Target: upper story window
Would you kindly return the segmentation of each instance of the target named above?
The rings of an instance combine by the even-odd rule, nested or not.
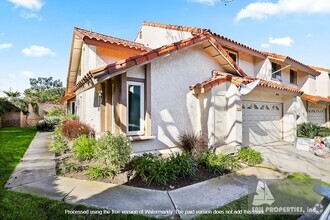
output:
[[[290,83],[297,85],[297,71],[290,69]]]
[[[233,51],[227,50],[226,51],[231,58],[232,58],[234,62],[238,63],[238,53]]]
[[[281,81],[281,70],[280,72],[281,68],[281,65],[280,65],[276,63],[272,62],[271,65],[272,63],[272,79],[275,79]]]
[[[127,110],[128,126],[127,131],[128,135],[143,135],[144,133],[144,84],[145,83],[128,81],[127,84]]]

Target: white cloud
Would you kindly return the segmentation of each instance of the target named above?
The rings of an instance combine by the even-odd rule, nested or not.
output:
[[[260,1],[251,3],[244,8],[240,10],[236,16],[235,20],[237,21],[248,18],[257,19],[261,20],[262,19],[266,19],[274,15],[278,14],[301,13],[309,13],[313,14],[318,13],[330,13],[330,0],[279,0],[275,3],[264,1]]]
[[[262,43],[261,46],[263,48],[269,48],[270,46],[270,44],[266,43]]]
[[[25,56],[37,57],[48,56],[46,55],[55,56],[55,53],[50,49],[43,46],[33,45],[28,48],[23,49],[22,52]]]
[[[19,74],[22,76],[28,78],[32,78],[34,75],[34,73],[29,71],[24,71]]]
[[[269,39],[269,43],[271,44],[275,44],[277,45],[290,47],[293,43],[294,42],[292,38],[290,37],[276,38],[270,37]]]
[[[14,74],[8,74],[8,76],[7,74],[8,78],[15,79],[16,77],[16,75]]]
[[[39,16],[35,13],[31,12],[29,12],[21,11],[20,16],[25,19],[36,18]]]
[[[7,0],[10,2],[14,4],[16,8],[21,7],[26,8],[31,10],[35,10],[37,11],[41,9],[43,5],[44,4],[40,1],[42,0]]]
[[[10,48],[14,45],[11,43],[3,43],[1,44],[0,45],[0,50],[3,49]]]
[[[195,2],[207,5],[213,6],[216,2],[221,1],[219,0],[189,0],[187,1],[194,2]]]

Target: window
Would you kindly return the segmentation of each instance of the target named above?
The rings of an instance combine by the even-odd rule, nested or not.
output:
[[[128,129],[128,135],[143,135],[144,133],[144,84],[139,82],[134,82],[129,81],[128,83],[127,81],[127,107]]]
[[[281,65],[272,62],[272,78],[277,80],[281,81],[281,73],[280,68],[281,70]]]
[[[238,53],[233,51],[227,50],[226,51],[231,58],[232,58],[234,62],[238,63]]]
[[[297,84],[297,71],[295,71],[291,69],[290,70],[290,83],[295,84]]]
[[[75,101],[71,101],[70,111],[72,115],[75,115],[76,113],[76,102]]]

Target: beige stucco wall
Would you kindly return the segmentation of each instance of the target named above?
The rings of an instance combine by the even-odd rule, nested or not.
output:
[[[166,29],[162,28],[147,26],[142,26],[136,37],[135,42],[141,43],[148,47],[152,48],[156,48],[175,42],[192,37],[192,34],[189,32],[179,31]],[[141,39],[140,36],[140,31],[141,33]]]
[[[202,123],[207,123],[211,120],[205,121],[201,121],[201,106],[198,98],[190,91],[189,86],[194,85],[199,82],[210,79],[212,70],[222,69],[219,64],[212,59],[198,46],[186,50],[182,50],[176,53],[151,62],[151,113],[152,133],[157,139],[145,141],[137,141],[132,143],[132,147],[134,152],[153,150],[171,147],[175,147],[178,139],[179,132],[188,131],[193,131],[197,133],[202,133]]]
[[[316,94],[320,96],[327,97],[330,95],[330,85],[329,74],[326,72],[321,72],[321,74],[320,75],[316,77]]]
[[[316,81],[315,76],[304,74],[303,76],[302,73],[300,77],[298,77],[298,86],[301,88],[299,89],[305,93],[312,95],[317,95],[316,90]]]
[[[254,75],[255,71],[254,58],[253,56],[246,53],[240,52],[238,54],[238,63],[241,69],[248,75],[252,77],[256,76]]]
[[[76,103],[77,107],[77,114],[82,122],[89,124],[96,132],[100,132],[100,109],[98,103],[98,90],[101,88],[92,88],[83,92],[76,97],[77,101]],[[98,48],[92,45],[88,45],[84,44],[83,47],[81,57],[81,75],[78,75],[77,82],[83,77],[84,73],[86,74],[90,70],[103,66],[104,64],[98,56],[96,52]]]

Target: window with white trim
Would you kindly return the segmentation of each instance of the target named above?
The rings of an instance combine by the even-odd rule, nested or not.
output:
[[[73,115],[77,114],[76,113],[76,102],[75,101],[71,101],[70,109],[70,113]]]
[[[280,65],[276,63],[273,62],[271,63],[272,67],[272,79],[275,79],[281,81],[281,67],[282,69],[281,65]]]
[[[144,83],[140,82],[127,81],[127,120],[128,124],[127,131],[128,135],[144,135]]]

